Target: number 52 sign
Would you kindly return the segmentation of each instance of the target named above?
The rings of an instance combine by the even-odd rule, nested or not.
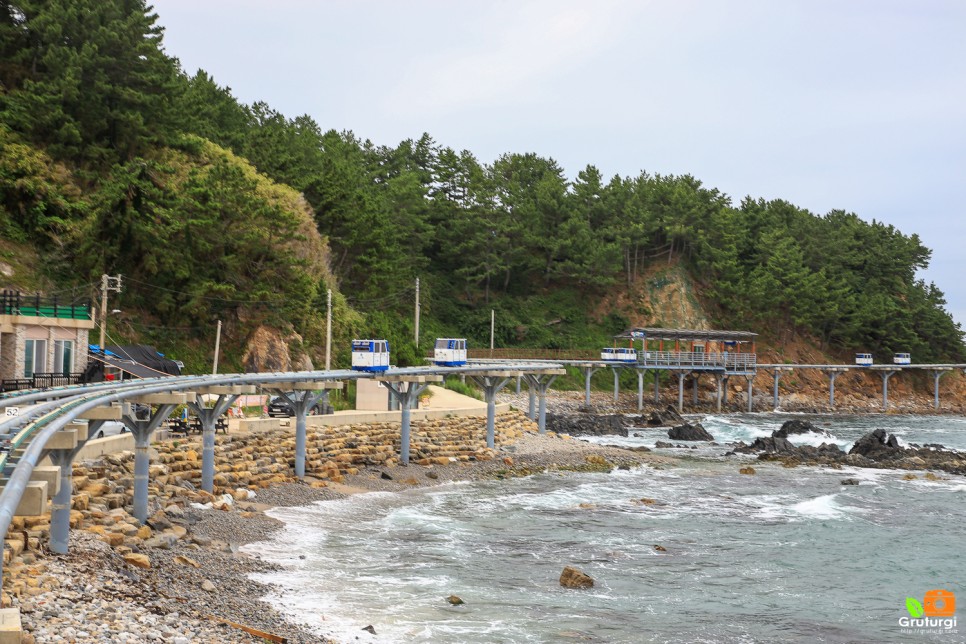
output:
[[[19,411],[20,411],[19,407],[5,407],[5,415],[8,417],[12,417],[19,416]]]

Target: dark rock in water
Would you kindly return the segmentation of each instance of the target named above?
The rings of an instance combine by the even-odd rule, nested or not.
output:
[[[465,603],[459,596],[455,595],[450,595],[446,600],[452,605],[461,605]]]
[[[815,426],[810,421],[794,419],[785,422],[780,428],[772,433],[772,437],[779,438],[788,438],[789,435],[798,434],[815,433],[827,437],[831,435],[825,430]]]
[[[691,424],[686,423],[672,428],[668,431],[668,437],[674,440],[697,441],[713,441],[714,437],[703,428],[699,423]]]
[[[850,455],[856,454],[861,455],[874,460],[879,460],[883,458],[889,459],[897,457],[900,449],[894,435],[887,439],[885,429],[879,428],[859,438],[849,452]]]
[[[624,423],[624,417],[619,415],[607,415],[603,416],[591,415],[579,415],[547,414],[546,421],[546,426],[548,430],[558,433],[576,436],[583,435],[613,435],[628,436],[628,430]]]
[[[759,437],[750,446],[740,442],[730,454],[740,453],[747,454],[751,454],[759,452],[763,452],[771,454],[790,454],[795,453],[796,447],[789,441],[785,438],[767,437]]]
[[[854,478],[845,478],[847,479],[842,479],[840,483],[842,485],[852,485],[856,486],[859,485],[859,480]]]
[[[674,448],[675,446],[674,444],[662,441],[657,441],[655,444],[655,448]]]
[[[365,627],[362,630],[366,631],[374,635],[377,633],[372,625],[369,625]]]
[[[627,419],[635,426],[670,426],[687,423],[684,419],[676,410],[673,406],[669,406],[663,411],[652,411],[648,417],[641,416],[635,419]]]
[[[385,480],[393,480],[393,477],[387,472],[383,471],[381,474],[381,478]]]

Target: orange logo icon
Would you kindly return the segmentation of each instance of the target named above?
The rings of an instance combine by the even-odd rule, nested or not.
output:
[[[930,590],[925,593],[923,604],[923,611],[925,616],[930,617],[950,617],[954,615],[956,606],[954,593],[946,590],[940,590]]]

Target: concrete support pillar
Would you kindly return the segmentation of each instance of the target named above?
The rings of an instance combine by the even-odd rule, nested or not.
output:
[[[536,391],[539,399],[538,432],[542,434],[546,432],[546,395],[549,388],[559,374],[549,373],[530,373],[522,375],[529,385],[531,391]]]
[[[418,400],[418,396],[426,389],[428,383],[401,380],[399,381],[383,381],[391,396],[399,405],[401,416],[400,464],[408,465],[410,458],[411,428],[411,409],[414,403]]]
[[[518,396],[521,392],[521,386],[522,376],[518,376],[516,379],[516,393]]]
[[[293,412],[296,423],[296,439],[294,469],[295,476],[304,481],[307,443],[307,427],[306,418],[310,410],[320,401],[327,397],[327,391],[324,390],[320,392],[307,390],[292,391],[277,390],[273,392],[286,401]]]
[[[149,451],[151,438],[154,432],[176,407],[172,404],[158,405],[148,420],[142,420],[128,414],[122,419],[125,425],[131,432],[135,441],[134,493],[133,497],[134,515],[137,520],[143,524],[147,519],[150,458]]]
[[[202,490],[213,494],[215,429],[217,420],[234,402],[238,398],[238,394],[220,394],[211,408],[203,407],[204,402],[201,398],[187,403],[187,407],[196,415],[202,426]]]
[[[720,388],[721,392],[721,402],[727,405],[728,399],[728,380],[729,380],[728,376],[723,376],[723,382]],[[719,409],[720,412],[720,406]]]
[[[619,402],[619,379],[620,369],[616,367],[613,367],[614,383],[614,402],[615,404]]]

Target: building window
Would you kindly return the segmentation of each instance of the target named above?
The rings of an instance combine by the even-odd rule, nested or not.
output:
[[[46,368],[47,340],[26,340],[25,347],[25,360],[24,377],[28,378],[32,377],[36,373],[43,373]]]
[[[73,342],[66,340],[55,340],[54,345],[54,372],[66,376],[70,375],[73,367]]]

